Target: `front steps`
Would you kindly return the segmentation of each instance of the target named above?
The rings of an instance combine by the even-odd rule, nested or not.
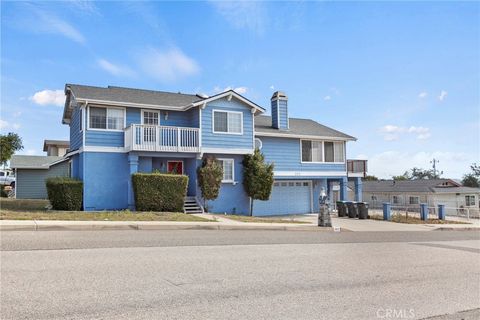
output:
[[[196,201],[198,200],[194,197],[186,197],[184,201],[184,213],[188,214],[199,213],[203,213],[203,209],[201,205]]]

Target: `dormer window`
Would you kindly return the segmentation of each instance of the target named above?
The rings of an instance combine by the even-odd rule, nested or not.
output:
[[[213,110],[213,133],[234,134],[243,134],[243,113],[241,112],[225,111]]]

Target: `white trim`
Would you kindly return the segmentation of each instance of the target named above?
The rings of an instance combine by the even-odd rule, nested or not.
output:
[[[355,141],[358,139],[354,138],[350,138],[332,137],[321,136],[307,135],[299,135],[284,133],[278,132],[280,133],[260,132],[254,132],[255,137],[256,136],[278,137],[286,138],[301,139],[323,140],[332,141]]]
[[[234,172],[235,166],[235,160],[232,158],[217,158],[218,161],[231,161],[232,163],[232,180],[223,180],[223,176],[222,179],[221,183],[231,183],[236,184],[235,181],[235,170]],[[223,162],[222,164],[222,171],[223,169]]]
[[[232,90],[228,90],[230,91],[225,91],[225,92],[197,102],[191,104],[192,107],[197,106],[211,102],[228,96],[231,95],[241,101],[253,108],[261,112],[265,112],[266,110],[258,106],[244,97]]]
[[[243,112],[239,111],[234,111],[218,109],[212,109],[212,133],[215,134],[235,135],[243,135]],[[215,115],[214,117],[215,112],[220,112],[227,113],[227,132],[215,131],[214,121],[215,117]],[[231,113],[241,114],[240,121],[241,119],[240,129],[241,127],[241,131],[240,133],[236,132],[228,132],[229,128],[228,121],[228,114]]]
[[[85,146],[81,148],[80,147],[79,152],[105,152],[120,153],[124,153],[129,152],[123,147],[114,147],[96,146]]]
[[[345,171],[274,171],[274,176],[277,177],[291,177],[318,176],[319,178],[328,176],[329,177],[342,177],[347,176],[347,172]]]
[[[182,160],[167,160],[167,173],[171,173],[168,170],[168,164],[172,162],[177,162],[175,163],[181,162],[182,164],[182,173],[180,174],[184,175],[184,161]]]
[[[203,147],[202,146],[202,109],[200,108],[198,108],[199,112],[199,148]]]
[[[98,106],[92,105],[92,107],[90,102],[87,102],[88,104],[87,125],[86,130],[93,131],[100,131],[119,132],[123,132],[126,127],[126,108],[124,107],[112,107]],[[91,128],[90,125],[90,109],[91,107],[96,108],[102,108],[106,109],[106,129],[96,128]],[[108,129],[108,109],[118,109],[123,111],[123,128],[121,129]]]
[[[172,106],[157,105],[147,104],[136,103],[122,102],[118,102],[106,100],[97,100],[78,98],[75,100],[78,102],[86,102],[101,105],[105,107],[111,106],[116,107],[129,107],[157,109],[176,111],[185,111],[194,106],[191,105],[178,107]]]
[[[86,134],[87,122],[86,118],[87,116],[86,107],[87,109],[87,104],[86,104],[82,107],[81,105],[81,109],[83,113],[82,121],[84,122],[83,125],[84,130],[82,130],[82,147],[83,145],[84,147],[86,138],[85,139]]]
[[[364,173],[360,172],[349,172],[348,175],[348,177],[358,177],[362,178],[364,177]]]
[[[205,153],[224,154],[251,154],[255,151],[252,149],[243,149],[237,148],[237,149],[217,148],[204,147],[200,149],[201,153]]]

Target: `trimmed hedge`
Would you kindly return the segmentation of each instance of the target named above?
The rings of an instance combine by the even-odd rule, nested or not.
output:
[[[83,192],[83,182],[81,181],[66,177],[56,177],[47,179],[46,183],[48,198],[54,210],[58,210],[77,211],[81,210],[82,206]]]
[[[187,193],[188,177],[184,175],[165,174],[155,173],[134,173],[132,177],[133,186],[136,210],[141,211],[158,211],[179,212],[183,212],[184,203],[184,199]]]

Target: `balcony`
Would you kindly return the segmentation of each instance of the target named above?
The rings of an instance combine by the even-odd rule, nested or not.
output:
[[[348,177],[365,177],[367,174],[367,160],[347,160],[347,173]]]
[[[197,128],[177,127],[152,125],[143,125],[133,124],[125,129],[125,147],[127,151],[141,151],[164,152],[200,152],[200,130]]]

